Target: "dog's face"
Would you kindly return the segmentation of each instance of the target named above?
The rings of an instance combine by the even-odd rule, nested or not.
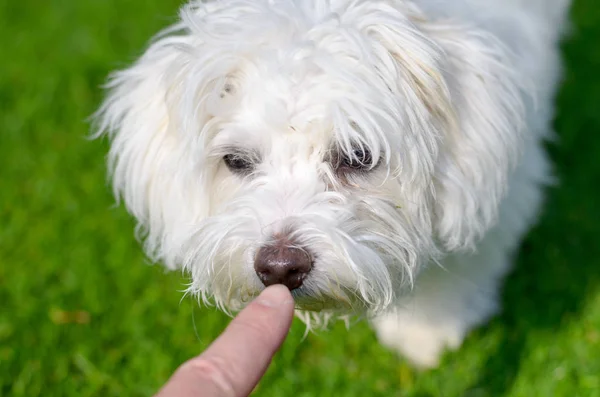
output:
[[[440,251],[468,247],[493,221],[518,129],[519,107],[515,85],[495,54],[480,53],[480,38],[465,31],[430,23],[410,4],[375,1],[244,1],[233,0],[215,3],[195,3],[184,9],[179,30],[157,40],[134,66],[114,76],[111,94],[100,113],[101,129],[112,133],[111,161],[115,192],[123,197],[145,233],[148,255],[173,267],[182,266],[192,274],[191,291],[214,301],[224,309],[238,309],[268,285],[282,282],[292,290],[299,309],[343,313],[384,310],[413,281],[422,265],[436,258]]]
[[[299,307],[317,310],[368,305],[383,306],[392,296],[392,287],[412,277],[418,254],[431,236],[427,218],[415,224],[416,217],[407,215],[409,211],[419,212],[420,208],[406,203],[412,193],[427,201],[427,196],[410,185],[402,187],[397,176],[403,165],[397,157],[400,137],[390,136],[387,131],[401,129],[400,123],[394,123],[390,109],[381,104],[380,91],[387,89],[377,74],[359,73],[359,62],[335,58],[328,60],[331,70],[321,70],[313,59],[296,59],[298,49],[293,46],[282,50],[271,48],[240,66],[214,88],[214,114],[220,114],[201,150],[205,159],[200,171],[210,175],[205,192],[198,197],[208,204],[209,218],[193,224],[184,244],[184,265],[192,271],[198,290],[210,290],[213,295],[224,293],[223,299],[247,300],[271,283],[282,283],[292,289]],[[411,167],[420,171],[434,160],[435,139],[431,136],[429,150],[418,150],[415,142],[404,142],[404,146],[423,153]],[[379,86],[357,88],[361,81],[372,81]],[[352,71],[345,79],[337,70]],[[397,106],[401,99],[389,97]]]

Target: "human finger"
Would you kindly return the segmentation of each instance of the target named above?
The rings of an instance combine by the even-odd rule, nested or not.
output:
[[[288,289],[281,285],[275,285],[265,289],[258,297],[234,318],[226,329],[204,353],[182,365],[156,397],[180,396],[185,397],[236,397],[247,396],[254,388],[264,373],[288,332],[293,318],[294,302]]]

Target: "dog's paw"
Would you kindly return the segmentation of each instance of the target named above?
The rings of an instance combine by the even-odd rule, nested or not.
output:
[[[437,367],[441,356],[447,349],[454,350],[461,346],[465,331],[459,327],[441,326],[394,314],[390,314],[378,318],[373,321],[374,327],[381,343],[385,346],[395,351],[406,358],[415,366],[422,369],[429,369]]]

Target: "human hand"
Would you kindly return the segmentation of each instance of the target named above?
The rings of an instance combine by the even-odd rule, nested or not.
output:
[[[264,374],[273,357],[285,338],[291,325],[294,309],[294,301],[288,289],[282,285],[275,285],[267,288],[251,303],[233,319],[224,332],[200,355],[182,364],[155,397],[237,397],[248,396]]]

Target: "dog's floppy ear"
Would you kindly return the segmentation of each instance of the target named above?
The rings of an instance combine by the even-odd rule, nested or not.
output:
[[[431,216],[437,239],[447,250],[470,248],[481,237],[497,218],[499,204],[506,189],[508,174],[517,157],[521,141],[524,121],[524,107],[521,91],[521,84],[514,72],[510,55],[494,37],[476,29],[445,22],[430,21],[425,14],[407,6],[399,12],[390,6],[384,15],[373,13],[375,22],[368,28],[395,61],[394,75],[388,78],[388,85],[401,84],[399,91],[407,100],[407,113],[414,131],[398,131],[403,134],[413,133],[417,140],[435,142],[419,149],[420,169],[431,177],[421,179],[433,184],[435,194],[432,207],[426,210]]]
[[[169,211],[170,205],[176,206],[180,199],[170,197],[178,190],[173,170],[178,166],[176,162],[185,158],[185,152],[181,150],[179,140],[180,133],[175,125],[170,102],[174,100],[178,84],[178,77],[186,66],[180,59],[180,52],[174,44],[160,38],[150,46],[137,62],[130,67],[112,74],[107,85],[108,96],[94,118],[97,136],[105,134],[111,139],[108,163],[114,194],[118,200],[123,200],[128,210],[138,222],[138,233],[145,241],[145,247],[148,255],[155,260],[161,259],[162,251],[161,237],[169,221],[169,212],[175,215],[177,211]]]
[[[138,221],[138,230],[145,239],[147,253],[154,259],[164,260],[164,237],[166,230],[171,238],[184,226],[193,223],[192,216],[205,217],[210,207],[210,171],[194,172],[206,167],[204,150],[216,128],[214,124],[220,110],[219,103],[228,101],[227,62],[207,50],[181,23],[156,38],[145,52],[131,67],[113,74],[107,84],[108,96],[94,118],[96,125],[96,136],[107,135],[111,143],[108,163],[115,195],[124,201],[128,210]],[[191,218],[178,219],[183,212]],[[181,211],[182,205],[187,211]]]
[[[521,145],[525,113],[520,81],[512,68],[510,54],[492,37],[481,32],[449,26],[430,28],[429,36],[442,48],[444,56],[443,68],[456,121],[444,131],[434,178],[436,190],[435,205],[435,225],[438,237],[448,250],[470,248],[496,220],[500,202],[506,191],[508,176],[518,156]]]

